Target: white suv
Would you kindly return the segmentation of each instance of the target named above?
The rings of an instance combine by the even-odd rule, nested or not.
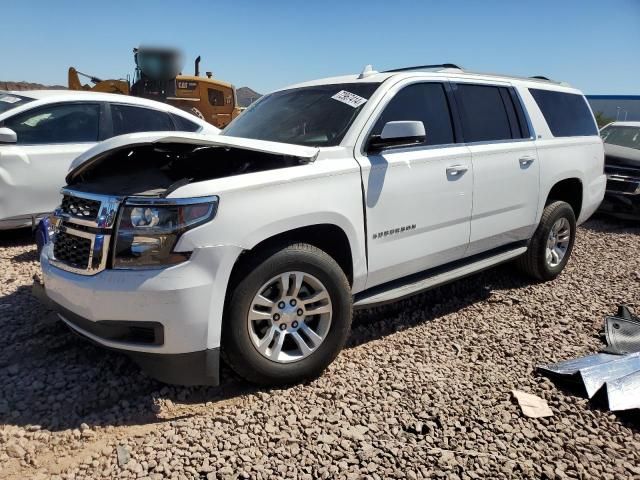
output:
[[[53,238],[41,255],[45,291],[66,324],[78,333],[102,345],[129,353],[153,376],[172,384],[216,384],[220,354],[242,377],[260,384],[285,384],[316,376],[336,357],[349,335],[352,310],[393,301],[512,259],[538,280],[553,280],[565,267],[572,249],[577,226],[594,212],[604,196],[603,147],[591,110],[580,91],[550,80],[468,73],[452,65],[419,67],[379,73],[367,68],[360,74],[314,81],[277,91],[260,99],[215,138],[189,134],[138,134],[108,140],[82,156],[68,176],[62,204],[52,219]]]

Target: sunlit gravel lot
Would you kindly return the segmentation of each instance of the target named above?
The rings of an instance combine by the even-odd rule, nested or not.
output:
[[[506,265],[398,303],[357,313],[348,347],[322,377],[310,383],[277,390],[258,390],[224,369],[222,387],[186,388],[167,386],[147,378],[128,358],[90,345],[74,335],[31,296],[30,285],[39,268],[28,233],[1,234],[0,245],[0,479],[45,478],[175,478],[184,479],[237,478],[446,478],[588,478],[617,479],[640,478],[640,421],[638,413],[611,414],[599,403],[586,401],[578,389],[555,384],[535,374],[535,365],[576,357],[599,350],[603,315],[614,312],[618,303],[626,303],[640,312],[640,227],[599,219],[580,227],[575,252],[564,274],[554,282],[534,285]],[[510,394],[516,388],[546,398],[555,416],[542,419],[525,418]]]

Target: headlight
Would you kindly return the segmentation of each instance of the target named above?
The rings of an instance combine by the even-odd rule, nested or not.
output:
[[[209,221],[214,218],[217,211],[218,197],[210,197],[183,199],[153,199],[131,198],[127,200],[119,216],[113,261],[114,268],[145,268],[165,266],[183,262],[189,258],[190,252],[174,252],[173,250],[180,236],[186,231]]]

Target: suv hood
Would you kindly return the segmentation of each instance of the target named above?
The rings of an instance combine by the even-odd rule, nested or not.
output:
[[[634,168],[640,170],[640,150],[637,149],[604,143],[605,157],[605,162],[606,166],[613,167]]]
[[[146,145],[161,144],[183,144],[197,146],[209,146],[226,147],[263,153],[296,157],[312,161],[318,153],[319,148],[267,141],[220,135],[213,135],[193,133],[165,132],[145,132],[117,136],[102,142],[77,157],[72,163],[66,178],[67,185],[72,183],[73,179],[94,163],[101,160],[109,152]]]

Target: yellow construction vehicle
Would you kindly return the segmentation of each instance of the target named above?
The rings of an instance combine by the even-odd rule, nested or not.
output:
[[[199,73],[200,56],[195,61],[195,75],[182,75],[181,70],[183,65],[182,56],[178,50],[143,47],[133,49],[136,66],[133,84],[126,80],[104,80],[78,72],[73,66],[69,70],[69,88],[75,90],[86,90],[125,94],[147,98],[168,103],[191,113],[220,128],[224,127],[241,112],[237,102],[235,88],[232,84],[213,79],[211,72],[206,72],[206,77],[201,77]],[[89,78],[93,86],[80,83],[79,75]]]
[[[68,71],[68,88],[72,90],[83,90],[110,93],[114,93],[128,95],[130,90],[129,81],[124,79],[116,80],[102,80],[96,77],[77,71],[74,67],[70,67]],[[80,76],[86,77],[94,85],[85,84],[83,85],[80,80]]]

